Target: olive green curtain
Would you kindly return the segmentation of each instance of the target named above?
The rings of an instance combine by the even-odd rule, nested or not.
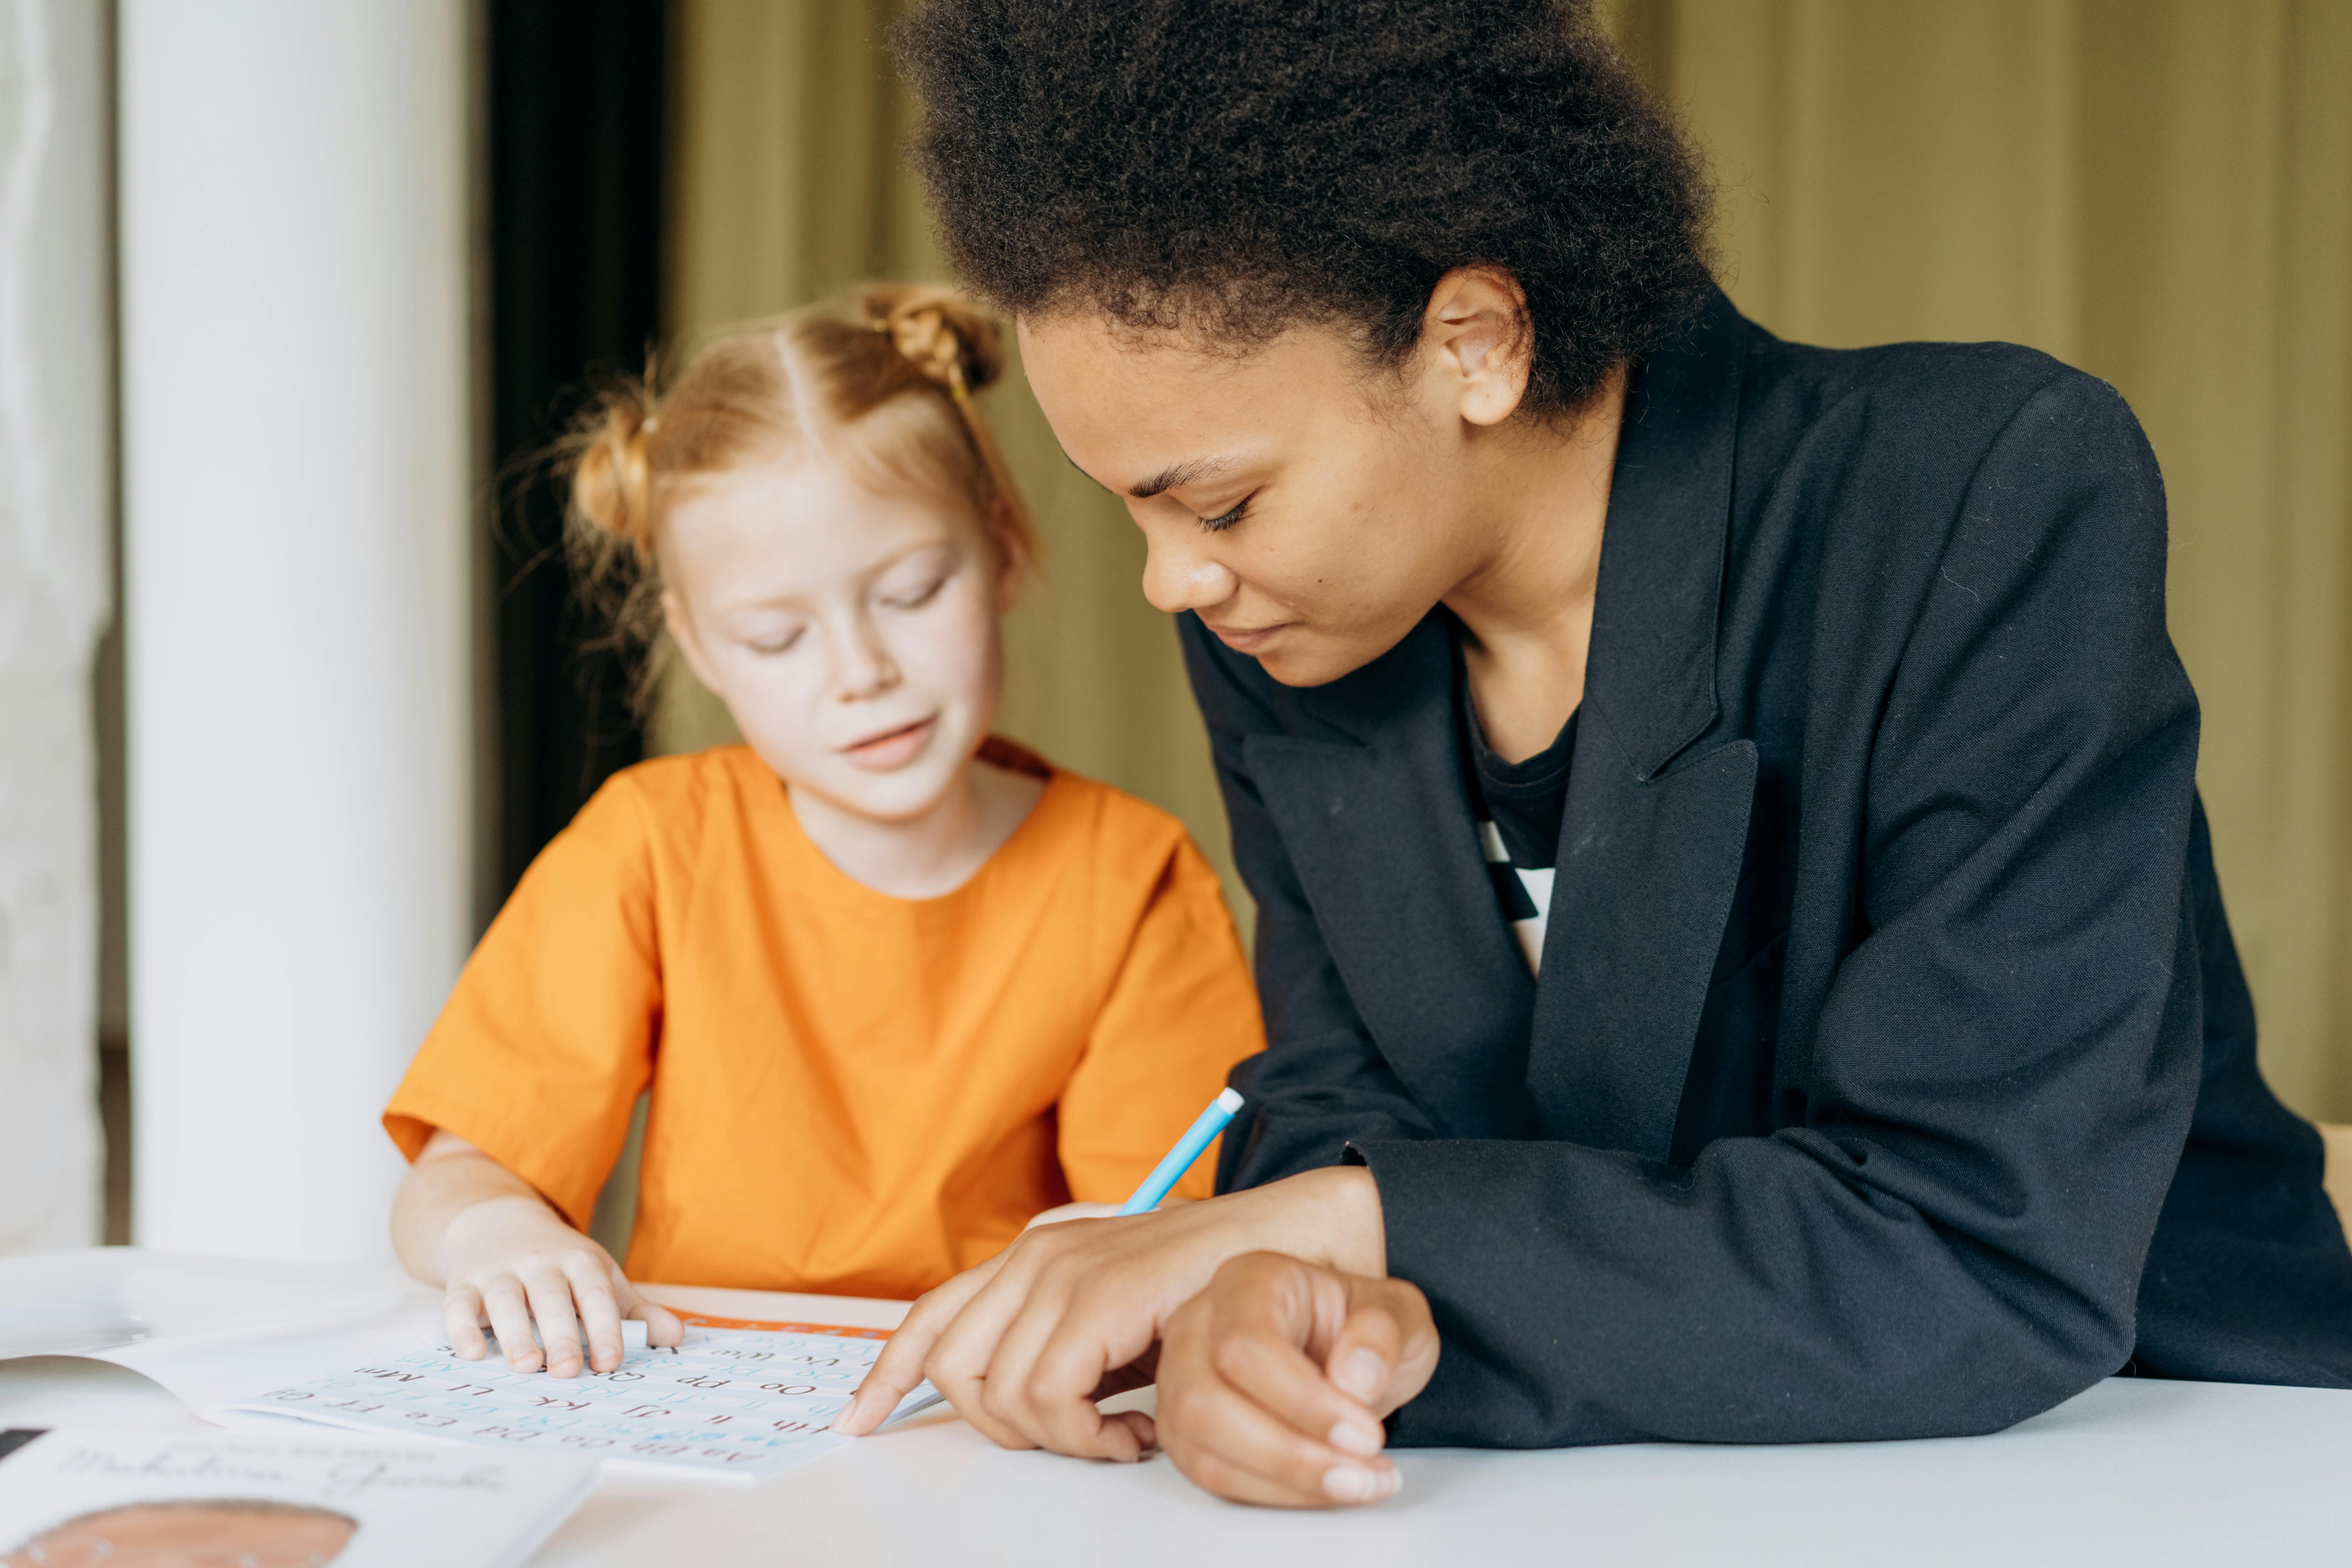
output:
[[[1720,183],[1723,277],[1742,309],[1783,336],[1841,346],[1915,338],[2005,339],[2036,345],[2116,384],[2142,420],[2162,465],[2171,512],[2170,625],[2204,704],[2200,776],[2231,912],[2260,1009],[2265,1071],[2284,1097],[2305,1113],[2352,1121],[2352,6],[2336,0],[1616,0],[1608,12],[1620,40],[1697,137]]]
[[[2172,626],[2206,707],[2202,775],[2225,887],[2262,1014],[2266,1070],[2289,1101],[2308,1113],[2352,1119],[2352,6],[2336,0],[1606,0],[1603,14],[1630,55],[1692,128],[1721,182],[1723,277],[1742,309],[1784,336],[1838,345],[1922,337],[2021,340],[2111,380],[2132,401],[2162,459],[2172,507]],[[878,47],[898,0],[676,0],[669,326],[685,337],[819,298],[865,276],[939,277],[916,184],[896,157],[911,111]],[[1016,377],[989,405],[1048,542],[1048,579],[1014,616],[1005,728],[1061,761],[1169,805],[1224,865],[1225,834],[1169,625],[1137,593],[1142,547],[1119,508],[1065,464]],[[659,750],[727,738],[726,718],[681,675],[668,685],[654,730]]]

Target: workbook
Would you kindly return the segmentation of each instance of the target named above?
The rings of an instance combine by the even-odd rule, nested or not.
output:
[[[459,1359],[446,1343],[379,1355],[362,1363],[206,1412],[223,1425],[263,1429],[301,1425],[454,1442],[494,1449],[586,1455],[622,1473],[750,1482],[806,1462],[850,1440],[828,1429],[887,1341],[887,1331],[681,1314],[688,1330],[679,1348],[630,1350],[618,1370],[568,1378],[511,1371],[494,1352],[479,1361]],[[940,1401],[927,1384],[904,1399],[890,1419],[899,1421]]]
[[[336,1568],[504,1568],[523,1563],[578,1506],[594,1485],[595,1462],[574,1455],[492,1453],[326,1435],[265,1436],[189,1429],[67,1428],[0,1434],[0,1558],[8,1563],[87,1564],[152,1563],[332,1565]]]

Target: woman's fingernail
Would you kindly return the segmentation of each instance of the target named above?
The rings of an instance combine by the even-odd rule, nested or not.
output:
[[[1343,1391],[1368,1404],[1377,1395],[1387,1372],[1385,1363],[1379,1355],[1368,1350],[1359,1350],[1347,1356],[1333,1379]]]
[[[1336,1465],[1324,1472],[1324,1495],[1337,1502],[1375,1502],[1397,1489],[1397,1471],[1374,1469],[1367,1465]]]
[[[846,1430],[849,1423],[857,1407],[856,1401],[854,1399],[839,1412],[831,1424],[829,1429],[835,1432],[843,1432]]]
[[[1375,1424],[1353,1418],[1344,1418],[1335,1424],[1328,1435],[1329,1444],[1344,1452],[1368,1457],[1380,1452],[1383,1446],[1383,1435],[1381,1428]]]

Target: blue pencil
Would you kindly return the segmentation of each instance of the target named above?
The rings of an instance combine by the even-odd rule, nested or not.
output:
[[[1206,1109],[1118,1212],[1122,1215],[1146,1213],[1155,1209],[1200,1157],[1211,1142],[1228,1125],[1245,1100],[1242,1095],[1229,1087]]]

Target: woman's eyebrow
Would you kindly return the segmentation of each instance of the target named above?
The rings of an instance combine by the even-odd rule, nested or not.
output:
[[[1196,483],[1223,473],[1235,466],[1235,459],[1229,457],[1196,458],[1171,466],[1130,488],[1129,494],[1136,499],[1148,499],[1169,489]]]

